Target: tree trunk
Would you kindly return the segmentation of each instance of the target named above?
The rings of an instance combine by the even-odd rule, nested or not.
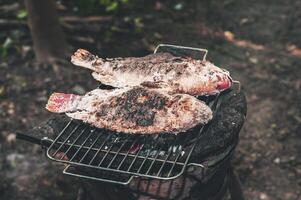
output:
[[[28,23],[31,33],[33,41],[34,50],[36,58],[39,63],[51,63],[60,59],[64,59],[67,54],[68,46],[66,41],[61,27],[59,23],[58,16],[56,11],[55,4],[53,0],[25,0],[25,5],[28,12]]]

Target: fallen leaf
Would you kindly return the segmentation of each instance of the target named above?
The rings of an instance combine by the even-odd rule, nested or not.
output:
[[[16,139],[16,134],[14,133],[9,133],[6,138],[6,142],[11,145],[11,144],[15,143]]]
[[[225,39],[228,41],[233,41],[235,36],[234,35],[233,33],[229,31],[225,31],[224,34]]]

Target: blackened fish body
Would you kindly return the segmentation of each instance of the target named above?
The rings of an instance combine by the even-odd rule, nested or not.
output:
[[[71,94],[55,93],[51,95],[46,106],[47,110],[57,113],[63,113],[72,118],[84,121],[99,128],[105,128],[114,131],[135,134],[172,133],[176,133],[183,132],[199,124],[206,124],[212,117],[212,111],[205,103],[192,96],[184,94],[170,94],[164,90],[158,89],[152,89],[144,87],[129,87],[120,89],[106,90],[97,89],[90,92],[83,96]]]

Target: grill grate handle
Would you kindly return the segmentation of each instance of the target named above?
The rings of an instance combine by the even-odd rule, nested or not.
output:
[[[111,179],[107,177],[102,177],[100,176],[96,177],[95,175],[91,176],[86,174],[80,173],[80,170],[77,169],[77,167],[73,166],[69,164],[70,165],[67,165],[63,171],[63,174],[69,175],[77,177],[82,178],[99,181],[111,183],[116,184],[127,185],[132,181],[135,176],[128,176],[128,178],[122,181],[120,180],[117,181],[112,178]],[[76,168],[74,170],[71,170],[72,167]],[[112,173],[111,171],[110,173]]]
[[[47,137],[43,137],[42,139],[34,136],[32,134],[28,133],[23,133],[17,132],[16,135],[16,139],[18,139],[29,142],[35,144],[41,145],[42,147],[47,148],[53,143],[53,140],[52,140]]]

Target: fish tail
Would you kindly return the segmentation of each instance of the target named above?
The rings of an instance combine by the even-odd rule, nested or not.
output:
[[[88,51],[84,49],[78,49],[71,57],[71,62],[75,65],[90,69],[95,71],[99,71],[100,69],[100,65],[104,64],[104,63],[103,59],[99,58]]]
[[[71,109],[72,102],[77,95],[72,94],[58,93],[53,93],[48,100],[46,107],[47,110],[51,112],[58,113],[62,113],[70,111]]]

